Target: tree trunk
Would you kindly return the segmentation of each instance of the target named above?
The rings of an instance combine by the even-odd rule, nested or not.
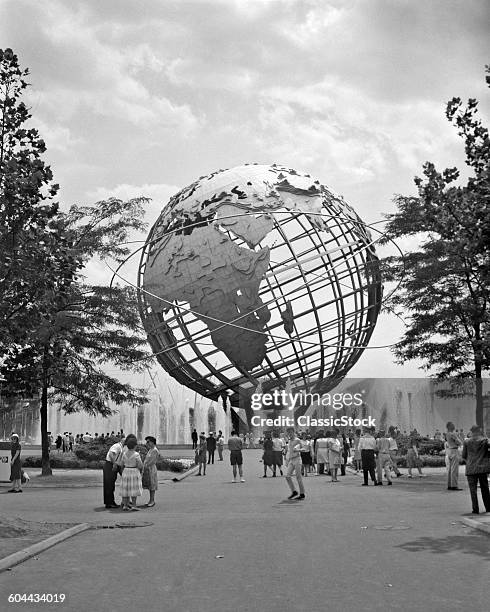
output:
[[[482,370],[481,362],[475,360],[475,382],[476,404],[476,424],[483,429],[484,427],[483,400]]]
[[[49,444],[47,424],[48,424],[48,387],[49,383],[47,358],[48,350],[46,346],[44,353],[43,364],[43,371],[41,405],[40,409],[41,431],[42,457],[42,471],[41,475],[44,476],[52,475],[52,471],[50,466],[49,451]]]
[[[476,425],[484,429],[483,400],[482,369],[483,357],[483,349],[481,335],[480,325],[476,322],[474,326],[475,334],[473,344],[474,357],[475,375],[476,412]]]

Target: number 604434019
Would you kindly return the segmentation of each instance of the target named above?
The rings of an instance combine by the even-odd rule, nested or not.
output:
[[[11,593],[8,597],[8,602],[13,603],[63,603],[67,596],[63,593],[17,593]]]

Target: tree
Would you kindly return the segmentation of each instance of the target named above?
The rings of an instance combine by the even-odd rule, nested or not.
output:
[[[399,195],[395,197],[397,212],[388,216],[385,241],[411,236],[418,241],[418,247],[403,256],[389,257],[384,260],[385,279],[400,282],[399,290],[392,296],[389,306],[406,318],[406,330],[401,341],[393,350],[399,362],[414,359],[422,359],[425,369],[435,369],[439,379],[453,377],[457,380],[473,379],[475,383],[477,424],[484,427],[482,373],[490,369],[490,142],[488,129],[483,126],[478,116],[478,102],[471,98],[464,107],[460,98],[454,98],[447,103],[446,115],[464,141],[467,164],[472,174],[464,184],[457,184],[461,173],[454,167],[439,172],[433,163],[426,162],[423,167],[423,177],[414,178],[419,193],[417,197]],[[490,69],[487,65],[487,82],[490,86]]]
[[[21,336],[39,323],[54,280],[62,274],[59,256],[59,229],[57,216],[58,205],[54,200],[59,187],[52,182],[53,176],[51,170],[41,158],[47,148],[37,130],[27,128],[26,124],[31,116],[21,97],[28,85],[26,79],[29,70],[20,70],[17,57],[10,49],[0,50],[0,224],[0,329],[0,350],[7,351],[14,340],[22,342]]]
[[[68,213],[62,213],[52,201],[58,186],[49,186],[53,174],[40,158],[46,147],[36,130],[26,130],[23,126],[30,116],[20,97],[27,85],[24,78],[28,71],[20,71],[16,55],[7,49],[0,57],[3,99],[0,193],[0,228],[2,243],[0,254],[0,287],[3,293],[0,327],[0,347],[4,350],[0,363],[0,377],[3,393],[12,395],[41,393],[42,474],[50,474],[47,428],[48,399],[56,402],[67,413],[83,410],[93,414],[107,415],[112,413],[108,402],[139,404],[146,401],[146,393],[108,374],[105,368],[111,364],[123,370],[136,371],[145,368],[149,357],[139,321],[135,291],[131,288],[99,286],[86,283],[83,274],[86,264],[94,258],[122,262],[129,254],[127,243],[131,233],[143,229],[143,197],[126,202],[113,198],[88,207],[72,206]]]
[[[11,355],[3,365],[4,387],[9,392],[29,394],[41,391],[41,428],[43,451],[43,474],[50,474],[47,429],[48,400],[55,402],[67,413],[81,411],[106,416],[112,413],[108,399],[119,405],[126,402],[138,405],[147,401],[146,392],[109,375],[106,370],[109,364],[121,370],[142,371],[147,367],[149,357],[138,314],[136,292],[132,287],[93,285],[85,283],[80,275],[86,263],[94,257],[122,261],[129,253],[129,248],[120,244],[127,241],[130,231],[143,228],[142,199],[136,199],[125,202],[113,198],[90,207],[72,207],[68,214],[58,213],[63,226],[63,234],[67,257],[72,264],[73,279],[70,284],[55,285],[51,299],[51,310],[44,313],[38,329],[32,331],[24,348]]]

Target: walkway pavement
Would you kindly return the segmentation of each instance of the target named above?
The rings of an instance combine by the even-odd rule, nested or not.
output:
[[[260,451],[245,451],[245,484],[232,484],[227,452],[226,461],[209,467],[206,477],[191,476],[179,483],[167,481],[159,487],[156,507],[129,514],[103,509],[100,488],[26,488],[22,495],[1,495],[2,513],[28,520],[60,522],[89,522],[95,526],[112,525],[118,522],[151,522],[150,526],[132,529],[94,529],[78,535],[0,575],[0,610],[32,609],[33,604],[6,604],[9,593],[66,593],[65,604],[43,604],[43,609],[71,610],[90,609],[112,612],[139,606],[150,612],[170,612],[230,610],[248,612],[258,609],[274,612],[325,610],[402,610],[488,610],[490,553],[490,536],[461,524],[461,516],[470,510],[468,491],[447,492],[442,471],[432,470],[428,479],[395,479],[393,487],[361,487],[361,477],[350,474],[334,485],[328,477],[307,477],[305,501],[286,501],[288,490],[283,478],[261,478]]]

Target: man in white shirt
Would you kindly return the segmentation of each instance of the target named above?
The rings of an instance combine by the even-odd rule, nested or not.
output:
[[[377,460],[377,479],[379,487],[383,484],[382,479],[383,468],[388,485],[392,485],[391,475],[390,470],[392,463],[390,455],[390,439],[385,435],[385,431],[380,431],[378,439],[376,441],[378,455]]]
[[[363,486],[368,486],[368,475],[370,476],[375,486],[377,486],[376,473],[375,474],[376,464],[375,453],[377,449],[376,441],[373,436],[371,429],[367,429],[364,435],[360,438],[359,445],[359,449],[361,452],[361,458],[364,480]]]
[[[301,458],[300,454],[301,446],[301,441],[296,435],[295,431],[292,428],[287,430],[288,439],[286,458],[286,480],[291,491],[291,495],[287,499],[292,499],[296,498],[301,499],[305,499],[305,494],[303,482],[301,474]],[[293,483],[292,475],[295,475],[297,480],[299,491],[299,497]]]
[[[278,467],[279,469],[280,475],[283,475],[282,469],[283,459],[283,451],[284,445],[283,441],[279,436],[278,432],[273,432],[273,452],[274,456],[273,473],[273,477],[276,477],[276,471]]]
[[[447,486],[448,490],[461,491],[462,489],[458,487],[459,462],[460,456],[459,451],[459,447],[463,445],[464,440],[456,433],[454,423],[448,422],[446,426],[447,430],[446,437],[447,474]]]
[[[103,488],[104,504],[107,509],[116,508],[120,507],[115,502],[114,495],[115,487],[118,471],[117,460],[122,453],[125,440],[123,439],[112,445],[107,453],[105,462],[103,468]]]
[[[389,453],[393,469],[398,479],[402,475],[397,465],[397,454],[398,446],[396,440],[396,432],[394,427],[390,427],[388,431],[390,444],[389,449]]]
[[[225,441],[221,430],[219,430],[218,435],[217,441],[216,443],[219,457],[219,461],[223,461],[223,452]]]

